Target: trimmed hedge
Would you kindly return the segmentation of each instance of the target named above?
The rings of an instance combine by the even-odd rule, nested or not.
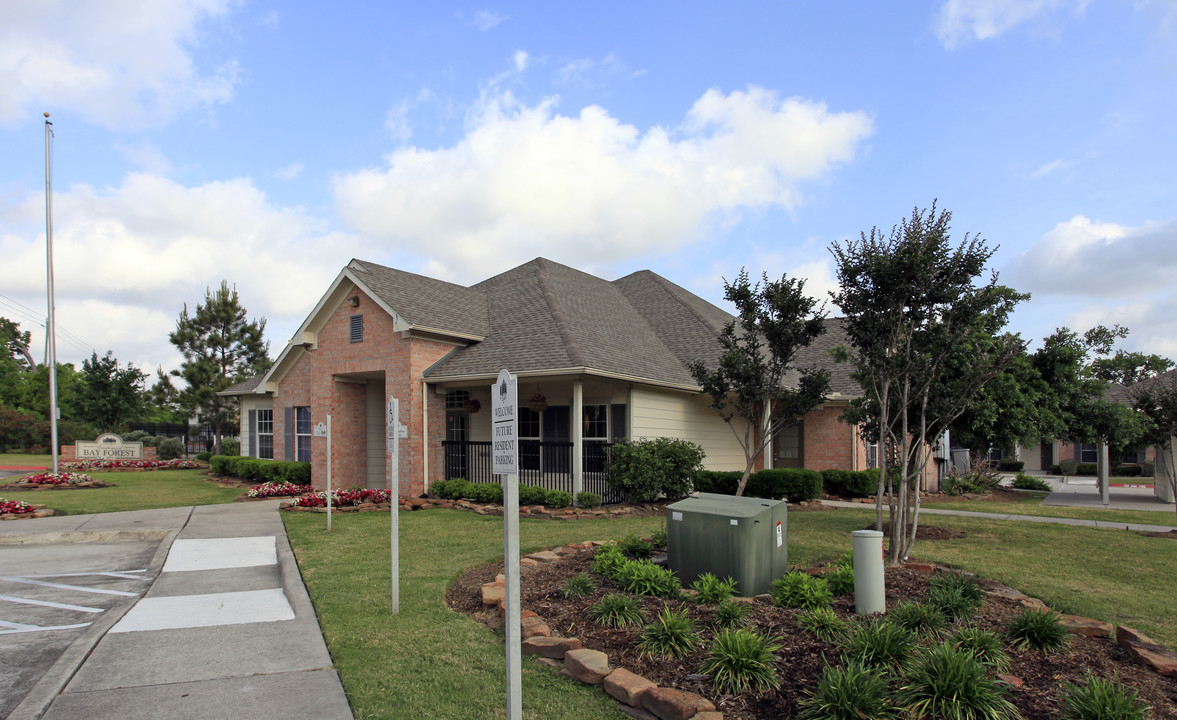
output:
[[[1003,471],[1020,472],[1023,470],[1025,462],[1021,461],[1009,459],[1005,459],[998,461],[999,469]]]
[[[1116,466],[1113,474],[1117,476],[1126,477],[1136,477],[1142,475],[1142,466],[1134,463],[1127,463]]]
[[[749,478],[744,495],[750,497],[786,499],[790,502],[799,502],[819,498],[822,491],[822,474],[816,471],[804,469],[767,469],[752,474]],[[703,471],[696,476],[695,489],[699,491],[730,495],[735,494],[742,473],[738,471]]]
[[[1098,467],[1096,463],[1078,463],[1076,469],[1076,475],[1091,476],[1097,475],[1098,471]]]
[[[695,491],[719,494],[734,495],[738,487],[739,481],[744,474],[740,471],[714,471],[704,470],[697,473],[694,483]]]
[[[878,485],[879,473],[878,469],[872,470],[853,471],[833,469],[821,470],[824,491],[829,494],[845,497],[868,497],[876,494]]]
[[[266,482],[281,483],[286,482],[307,486],[311,481],[311,463],[291,461],[277,461],[229,455],[214,455],[209,458],[210,467],[214,473],[255,481],[259,484]]]

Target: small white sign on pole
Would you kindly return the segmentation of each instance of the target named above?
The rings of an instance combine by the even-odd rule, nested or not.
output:
[[[386,437],[390,456],[388,486],[390,495],[389,500],[390,507],[391,609],[392,614],[399,614],[399,442],[399,399],[390,398],[387,405]]]
[[[521,707],[521,615],[519,537],[518,462],[518,438],[517,427],[518,405],[517,379],[503,368],[491,389],[492,399],[492,471],[499,475],[503,486],[504,510],[504,555],[506,598],[505,618],[507,713],[508,720],[520,720],[522,716]]]

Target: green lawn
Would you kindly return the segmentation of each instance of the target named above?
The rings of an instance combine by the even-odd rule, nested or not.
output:
[[[91,476],[113,485],[115,487],[63,490],[25,491],[4,492],[4,485],[0,483],[0,494],[10,499],[19,499],[30,503],[45,504],[60,514],[82,514],[223,503],[229,502],[242,493],[242,489],[220,487],[204,479],[205,469],[161,470],[141,472],[90,472]],[[12,482],[18,478],[14,477],[0,482]]]
[[[1108,510],[1100,508],[1085,508],[1046,506],[1039,505],[1048,494],[1043,492],[1027,492],[1024,499],[1017,503],[1002,503],[979,500],[973,501],[964,499],[944,502],[927,502],[922,504],[923,508],[1002,514],[1025,515],[1093,520],[1120,523],[1177,526],[1177,513],[1156,511]]]
[[[501,717],[505,714],[504,651],[500,638],[466,617],[446,610],[443,593],[464,568],[502,558],[502,519],[457,511],[434,510],[401,514],[401,614],[394,618],[389,613],[388,515],[369,513],[335,516],[334,532],[327,534],[323,515],[284,514],[287,529],[330,649],[357,718],[427,717],[436,718]],[[1177,542],[1120,531],[925,515],[924,523],[966,531],[965,539],[916,543],[917,557],[965,568],[1038,596],[1057,609],[1130,625],[1169,645],[1177,645],[1177,618],[1171,614],[1172,597],[1177,596]],[[622,718],[602,693],[566,680],[531,660],[524,663],[524,712],[527,717]],[[794,513],[789,518],[790,564],[800,566],[835,557],[850,548],[850,533],[873,522],[873,509]],[[524,553],[569,542],[648,533],[662,523],[658,520],[521,521],[521,546]]]
[[[52,467],[52,456],[48,454],[0,453],[0,466],[41,467]]]

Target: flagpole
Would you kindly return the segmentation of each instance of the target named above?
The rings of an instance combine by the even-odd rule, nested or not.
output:
[[[56,373],[53,263],[52,226],[51,152],[52,124],[49,120],[49,113],[45,111],[46,214],[48,314],[46,332],[47,361],[49,374],[50,406],[52,470],[55,475],[59,473],[58,418],[58,407]]]

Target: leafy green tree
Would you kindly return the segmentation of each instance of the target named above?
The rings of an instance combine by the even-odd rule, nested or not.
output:
[[[1002,332],[1015,305],[1028,297],[998,283],[995,272],[986,283],[977,283],[993,253],[982,238],[967,235],[955,249],[950,240],[951,212],[938,212],[934,203],[930,211],[916,209],[887,234],[877,228],[831,247],[841,288],[830,295],[845,315],[844,326],[851,346],[840,351],[841,359],[854,363],[854,375],[864,391],[864,399],[852,404],[842,416],[849,422],[864,425],[865,435],[877,437],[881,450],[876,502],[876,528],[882,529],[882,509],[886,498],[890,520],[889,560],[894,563],[908,559],[918,528],[921,480],[931,460],[931,447],[966,409],[979,391],[1013,361],[1023,347],[1020,337]]]
[[[26,375],[34,365],[29,351],[30,335],[27,331],[22,332],[19,328],[19,324],[0,316],[0,405],[15,407],[19,404],[24,393],[24,387],[28,379]]]
[[[735,495],[742,495],[757,458],[779,430],[798,421],[825,399],[829,386],[829,377],[826,371],[813,368],[794,368],[793,363],[797,353],[824,332],[824,311],[817,307],[817,301],[804,294],[804,280],[785,277],[770,282],[766,273],[757,284],[751,284],[746,270],[742,270],[734,283],[725,283],[725,298],[736,306],[738,316],[726,325],[718,337],[721,353],[714,369],[702,360],[691,361],[688,368],[705,393],[711,396],[713,407],[729,426],[745,453],[746,466]],[[742,421],[737,428],[736,417]]]
[[[1132,407],[1148,420],[1144,437],[1150,444],[1154,444],[1162,457],[1157,464],[1158,469],[1163,468],[1163,474],[1158,479],[1168,484],[1171,498],[1177,498],[1177,452],[1175,448],[1174,437],[1177,433],[1177,371],[1172,371],[1162,375],[1142,382],[1132,389]]]
[[[263,337],[266,319],[248,321],[235,287],[231,289],[225,280],[217,290],[207,289],[204,301],[190,314],[186,304],[169,339],[180,351],[184,358],[181,368],[172,372],[188,384],[178,393],[178,402],[186,413],[197,414],[214,428],[216,453],[220,453],[223,430],[236,422],[236,402],[215,394],[235,383],[261,373],[269,368],[268,343]]]
[[[186,419],[179,403],[179,392],[171,380],[172,376],[164,372],[162,367],[157,367],[156,380],[146,392],[146,409],[144,417],[149,422],[183,423]]]
[[[102,358],[93,353],[90,359],[84,360],[73,400],[74,411],[73,418],[91,424],[101,432],[112,432],[124,426],[128,422],[137,418],[144,408],[144,381],[147,376],[131,363],[122,368],[109,350]]]
[[[1029,445],[1055,435],[1045,435],[1046,428],[1054,428],[1055,424],[1050,405],[1051,389],[1043,380],[1032,364],[1030,356],[1024,349],[1015,355],[1010,364],[978,391],[959,418],[952,424],[950,431],[952,439],[970,450],[974,466],[991,446],[1011,451],[1017,445]]]

